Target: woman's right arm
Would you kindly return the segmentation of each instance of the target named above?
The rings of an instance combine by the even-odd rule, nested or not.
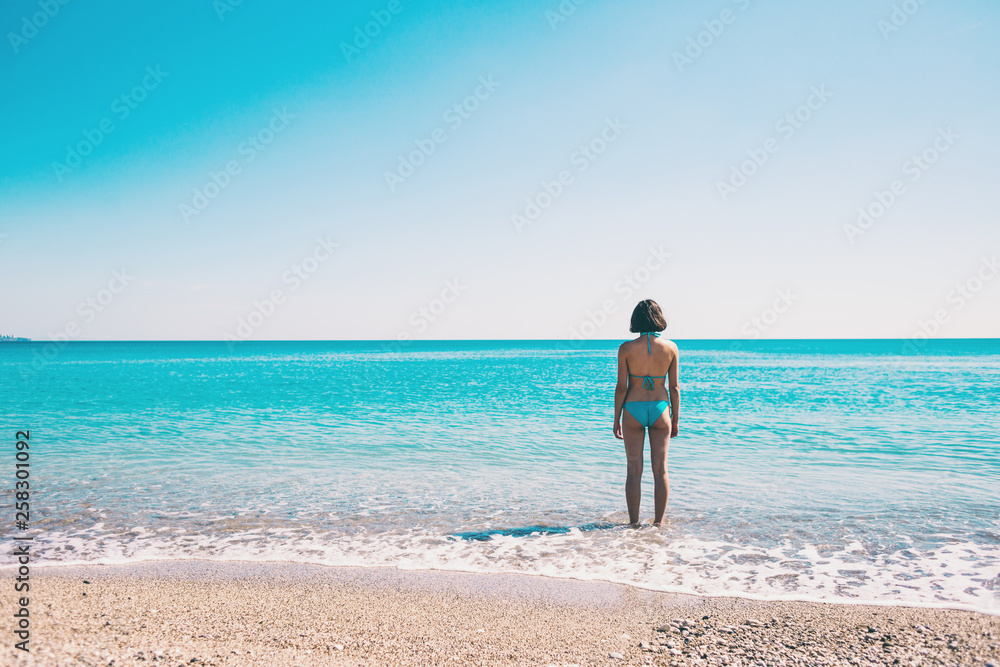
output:
[[[672,422],[671,431],[671,437],[676,437],[678,433],[680,412],[679,368],[679,351],[674,344],[674,358],[668,370],[669,390]]]

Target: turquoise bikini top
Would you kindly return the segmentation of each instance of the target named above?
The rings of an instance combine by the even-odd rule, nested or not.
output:
[[[632,376],[637,378],[642,377],[643,381],[643,388],[650,390],[654,389],[654,379],[665,379],[667,376],[640,376],[629,374],[631,378]],[[660,337],[661,332],[642,332],[638,335],[647,337],[647,348],[651,356],[652,355],[651,348],[651,341],[650,337]]]
[[[643,332],[638,335],[643,335],[647,337],[647,347],[651,356],[651,349],[650,336],[659,338],[662,332]]]

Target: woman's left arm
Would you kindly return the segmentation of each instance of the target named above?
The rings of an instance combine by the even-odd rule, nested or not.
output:
[[[627,361],[623,344],[618,351],[618,364],[617,381],[615,391],[615,407],[613,431],[616,438],[622,439],[621,423],[624,401],[627,392],[628,374],[628,370]]]

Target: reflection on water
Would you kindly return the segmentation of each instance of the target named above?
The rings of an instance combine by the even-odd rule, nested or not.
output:
[[[581,532],[596,530],[604,530],[612,528],[617,524],[607,523],[590,523],[578,527],[544,526],[539,525],[513,528],[463,532],[453,534],[453,537],[465,540],[485,541],[498,536],[525,537],[536,535],[552,535],[569,533],[574,529]]]

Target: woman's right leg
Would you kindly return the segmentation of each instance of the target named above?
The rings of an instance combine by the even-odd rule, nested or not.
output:
[[[662,520],[668,500],[669,492],[669,482],[667,468],[667,460],[671,426],[669,407],[649,428],[649,434],[651,454],[651,464],[654,481],[654,525],[659,525]]]
[[[630,521],[634,525],[639,523],[639,511],[641,495],[641,479],[643,468],[643,454],[645,435],[645,429],[626,409],[623,413],[622,430],[627,460],[627,474],[625,488],[626,500]]]

